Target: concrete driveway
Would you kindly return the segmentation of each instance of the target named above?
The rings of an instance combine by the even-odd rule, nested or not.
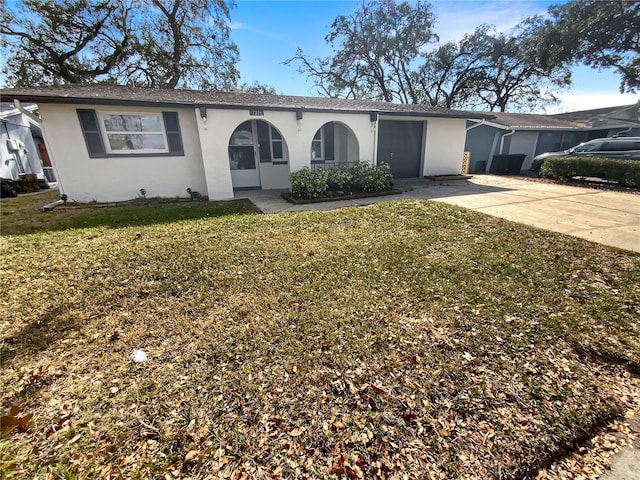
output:
[[[346,206],[366,205],[380,201],[388,201],[404,199],[426,199],[439,201],[460,206],[510,220],[620,248],[640,252],[640,194],[628,192],[618,192],[552,184],[512,177],[489,175],[479,175],[467,180],[434,181],[423,179],[404,179],[395,181],[395,187],[402,190],[402,194],[382,197],[301,205],[291,205],[280,197],[278,191],[248,191],[236,193],[236,198],[248,198],[265,213],[306,210],[329,210]]]

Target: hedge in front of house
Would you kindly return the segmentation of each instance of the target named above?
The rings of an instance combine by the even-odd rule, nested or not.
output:
[[[374,167],[365,162],[357,162],[350,168],[340,165],[332,169],[321,168],[312,170],[308,167],[290,174],[291,194],[295,197],[305,199],[314,199],[332,193],[350,194],[354,192],[361,192],[372,193],[390,190],[392,186],[392,177],[389,164],[383,163]]]
[[[624,186],[631,186],[640,187],[640,161],[634,160],[626,160],[597,157],[566,156],[568,157],[550,157],[545,160],[540,170],[541,175],[566,180],[576,177],[595,177],[615,181]]]

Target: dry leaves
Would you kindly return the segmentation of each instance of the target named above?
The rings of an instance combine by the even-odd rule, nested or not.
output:
[[[289,215],[228,217],[124,228],[79,229],[2,239],[3,269],[0,274],[7,295],[0,305],[3,359],[0,389],[8,426],[0,454],[0,471],[6,478],[45,478],[67,476],[114,478],[355,478],[380,479],[421,478],[561,478],[598,475],[580,451],[615,452],[628,428],[621,419],[638,398],[624,365],[638,359],[639,257],[441,205],[417,202],[402,202],[359,209]],[[150,355],[145,363],[132,363],[130,353],[140,347]],[[590,437],[608,424],[617,431]],[[540,467],[560,458],[560,462],[539,473]]]

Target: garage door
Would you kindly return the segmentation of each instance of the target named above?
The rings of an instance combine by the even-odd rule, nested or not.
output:
[[[423,130],[424,122],[414,121],[398,121],[380,120],[379,125],[377,162],[387,162],[391,168],[391,172],[394,178],[407,178],[420,176],[420,165],[422,148]]]

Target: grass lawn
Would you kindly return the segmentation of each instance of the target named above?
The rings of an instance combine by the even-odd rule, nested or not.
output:
[[[2,203],[0,334],[2,350],[1,399],[5,426],[0,453],[0,473],[3,478],[450,478],[525,479],[624,410],[626,400],[616,389],[627,368],[638,373],[640,357],[640,255],[516,224],[440,203],[405,201],[332,211],[273,215],[247,215],[244,206],[192,204],[120,207],[104,218],[106,209],[41,213],[20,205],[20,199]],[[133,363],[130,357],[135,348],[149,354],[146,363]],[[173,211],[189,206],[199,210],[185,218]]]
[[[0,232],[2,236],[57,230],[103,226],[113,228],[148,225],[232,214],[251,213],[257,210],[248,200],[239,200],[227,202],[168,202],[155,199],[140,199],[120,204],[83,205],[91,208],[75,208],[71,202],[69,208],[62,206],[48,213],[41,212],[43,206],[59,199],[58,189],[40,194],[3,199],[0,205]]]

